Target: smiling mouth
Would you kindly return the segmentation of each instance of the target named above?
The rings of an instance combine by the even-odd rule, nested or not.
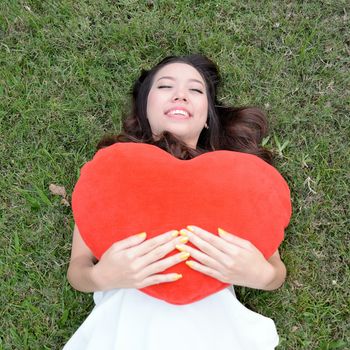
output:
[[[172,119],[189,119],[190,117],[189,113],[187,111],[181,110],[173,110],[165,114],[168,117]]]

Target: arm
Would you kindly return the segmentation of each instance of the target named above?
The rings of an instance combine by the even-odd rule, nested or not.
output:
[[[75,224],[73,235],[73,239],[71,252],[71,256],[69,265],[67,275],[68,280],[72,287],[80,291],[85,292],[92,292],[98,290],[98,286],[93,274],[93,267],[97,261],[90,250],[86,245],[82,238],[76,225]]]
[[[269,279],[267,279],[265,286],[260,287],[263,290],[273,290],[277,289],[282,286],[285,280],[286,276],[286,268],[280,257],[278,250],[267,260],[271,267],[271,274]]]

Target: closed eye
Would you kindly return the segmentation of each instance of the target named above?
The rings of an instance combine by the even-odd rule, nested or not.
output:
[[[203,92],[201,90],[197,89],[190,89],[192,90],[200,93],[203,94]]]
[[[165,85],[157,87],[160,89],[165,88],[171,88],[171,86],[163,86]]]

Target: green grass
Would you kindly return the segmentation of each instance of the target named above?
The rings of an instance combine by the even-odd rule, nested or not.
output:
[[[251,308],[275,319],[281,339],[280,349],[350,349],[349,236],[350,131],[349,104],[349,23],[350,9],[347,1],[188,1],[183,0],[174,5],[173,1],[75,1],[3,0],[0,5],[0,267],[2,282],[0,288],[0,349],[60,349],[92,309],[91,296],[73,291],[65,280],[73,223],[71,209],[61,204],[59,198],[49,193],[50,183],[62,185],[71,193],[81,167],[93,154],[96,143],[105,132],[120,131],[120,118],[129,106],[129,94],[132,83],[142,68],[149,68],[168,54],[204,53],[218,63],[224,80],[220,95],[223,101],[236,105],[259,105],[267,110],[271,126],[271,136],[266,145],[278,154],[277,167],[291,186],[293,201],[293,217],[280,251],[288,269],[288,277],[284,286],[276,292],[264,292],[238,288],[239,298]]]

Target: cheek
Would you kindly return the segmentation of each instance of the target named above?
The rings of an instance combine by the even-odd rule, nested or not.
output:
[[[207,117],[208,111],[208,103],[207,99],[204,99],[200,102],[199,107],[200,111],[203,116]]]
[[[154,104],[153,100],[152,95],[150,92],[147,99],[147,117],[149,117],[150,112],[152,109],[153,104]]]
[[[154,113],[158,108],[159,110],[159,104],[161,100],[158,94],[152,91],[151,90],[148,96],[147,103],[147,111],[152,112]]]

